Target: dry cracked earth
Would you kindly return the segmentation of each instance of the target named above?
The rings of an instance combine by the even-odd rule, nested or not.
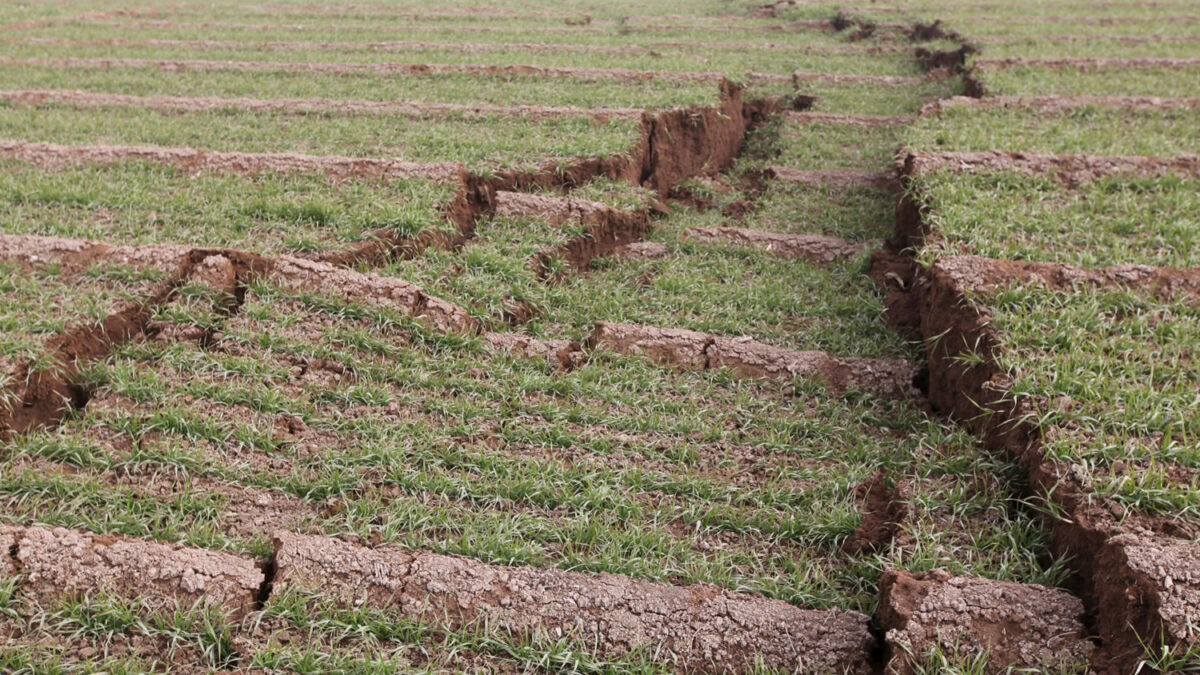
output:
[[[957,0],[570,2],[275,4],[92,1],[0,6],[0,672],[18,673],[265,672],[312,673],[1167,673],[1200,671],[1200,369],[1194,351],[1200,343],[1200,6],[1190,0],[1002,3]]]

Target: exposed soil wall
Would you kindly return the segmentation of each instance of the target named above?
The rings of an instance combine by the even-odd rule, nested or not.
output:
[[[1086,286],[1135,288],[1156,296],[1198,299],[1200,272],[1130,265],[1100,270],[1083,270],[1071,266],[943,256],[927,267],[911,265],[910,278],[891,285],[892,293],[908,290],[920,335],[926,338],[928,369],[928,397],[933,407],[959,421],[981,436],[990,447],[1011,457],[1025,473],[1031,498],[1049,500],[1059,517],[1046,519],[1056,555],[1067,556],[1078,577],[1078,589],[1087,605],[1092,628],[1102,641],[1092,665],[1099,673],[1131,673],[1144,654],[1144,644],[1156,645],[1161,635],[1168,644],[1195,645],[1197,637],[1183,629],[1180,617],[1195,617],[1198,597],[1192,570],[1200,555],[1197,545],[1174,538],[1169,521],[1132,514],[1094,493],[1087,474],[1046,457],[1032,411],[1009,396],[1011,382],[997,362],[1003,342],[992,326],[990,310],[979,301],[1000,287],[1016,283],[1036,283],[1061,290]],[[897,232],[892,247],[919,246],[930,232],[919,196],[908,196],[897,209]],[[1091,161],[1083,160],[1083,170],[1074,172],[1074,181],[1104,176],[1100,166],[1141,169],[1176,165],[1170,160]],[[1079,157],[1049,160],[1033,155],[1029,167],[1079,167]],[[1030,156],[980,153],[1003,158],[994,165],[1005,167],[1028,160]],[[914,164],[910,161],[906,170],[913,176]]]

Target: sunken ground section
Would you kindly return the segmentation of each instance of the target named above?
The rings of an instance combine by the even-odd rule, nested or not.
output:
[[[1181,672],[1200,663],[1200,532],[1194,350],[1200,337],[1196,136],[1200,10],[1185,1],[832,3],[818,0],[672,2],[232,3],[87,0],[83,3],[0,7],[0,197],[6,212],[0,238],[0,670],[27,672],[533,672],[676,673]]]

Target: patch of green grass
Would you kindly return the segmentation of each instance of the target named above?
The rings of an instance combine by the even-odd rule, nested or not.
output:
[[[16,58],[114,58],[233,61],[266,61],[276,63],[385,63],[604,68],[626,69],[650,72],[715,72],[736,75],[751,72],[789,74],[795,70],[897,76],[920,74],[916,62],[888,53],[823,51],[815,44],[808,50],[713,48],[711,43],[744,44],[755,38],[753,28],[742,35],[715,32],[657,37],[672,43],[648,49],[633,48],[615,53],[607,50],[553,49],[552,44],[537,50],[515,49],[465,50],[427,45],[419,49],[359,48],[326,48],[321,44],[335,39],[326,34],[250,31],[226,36],[225,31],[209,39],[242,43],[237,45],[137,44],[148,39],[195,40],[195,29],[148,32],[144,27],[124,30],[101,27],[86,29],[75,28],[39,32],[85,42],[81,44],[39,44],[19,43],[0,45],[0,55]],[[431,37],[419,29],[399,30],[376,39],[428,42]],[[515,33],[508,36],[511,42],[545,44],[549,35]],[[267,41],[296,41],[313,43],[310,49],[279,49],[262,43]],[[475,40],[470,27],[464,27],[448,42]],[[126,45],[91,45],[86,40],[128,40]],[[637,42],[649,41],[644,33]]]
[[[1090,106],[1059,114],[1033,114],[1022,108],[973,109],[953,106],[936,117],[924,118],[906,130],[904,142],[911,147],[928,151],[959,151],[1016,150],[1032,153],[1065,154],[1175,156],[1200,150],[1200,113],[1185,108],[1128,111]]]
[[[882,324],[880,299],[873,283],[863,273],[863,260],[847,260],[826,269],[804,261],[780,259],[758,249],[702,244],[683,240],[688,227],[711,227],[731,224],[715,210],[702,214],[682,210],[656,224],[650,238],[669,247],[666,258],[642,262],[618,262],[607,258],[593,261],[594,272],[572,276],[545,291],[544,302],[527,330],[536,335],[557,336],[564,327],[569,337],[585,337],[595,320],[651,324],[731,335],[747,334],[788,348],[824,350],[836,354],[882,357],[908,354],[908,347]]]
[[[813,81],[801,81],[795,89],[795,93],[818,96],[813,111],[847,114],[901,115],[915,115],[923,105],[938,99],[963,93],[961,82],[958,78],[946,78],[896,85],[872,83],[840,83]]]
[[[182,169],[140,162],[127,162],[105,166],[46,170],[16,162],[0,164],[0,202],[9,205],[0,221],[0,232],[91,239],[114,245],[173,244],[236,248],[271,254],[336,250],[348,243],[370,237],[379,230],[411,236],[430,228],[452,229],[439,210],[450,199],[454,186],[417,178],[385,181],[354,179],[332,182],[319,175],[287,175],[264,173],[248,177],[207,173],[193,174]],[[110,278],[117,268],[100,268],[96,278]]]
[[[457,115],[427,119],[365,115],[317,115],[309,117],[282,114],[215,111],[188,113],[161,113],[145,108],[120,106],[80,109],[54,105],[40,107],[0,105],[0,137],[74,144],[151,145],[248,152],[300,152],[308,154],[395,158],[417,162],[455,161],[474,166],[512,166],[555,158],[617,155],[628,151],[635,141],[637,126],[634,122],[613,120],[600,125],[581,117],[557,117],[535,122],[524,118]]]
[[[891,169],[895,152],[899,144],[899,129],[890,125],[866,128],[845,124],[818,122],[803,124],[792,123],[781,117],[756,130],[750,139],[739,162],[739,168],[757,168],[774,165],[801,170],[833,170],[886,171]]]
[[[0,361],[12,366],[24,362],[38,359],[44,340],[73,326],[99,322],[124,303],[138,300],[152,288],[157,275],[146,275],[125,266],[98,264],[82,275],[65,274],[57,266],[46,266],[32,271],[10,263],[0,262],[0,346]]]
[[[758,208],[747,221],[747,225],[759,229],[792,234],[820,234],[858,241],[889,237],[894,230],[895,195],[887,191],[870,188],[850,188],[846,189],[776,184],[760,197],[757,203]]]
[[[1088,39],[1061,40],[1050,37],[1027,36],[1010,38],[1003,42],[989,41],[983,45],[986,58],[1029,58],[1033,57],[1050,58],[1064,57],[1079,58],[1111,58],[1115,56],[1122,58],[1200,58],[1200,42],[1188,39],[1178,40],[1150,38],[1144,41],[1131,41],[1123,39],[1094,36]]]
[[[1200,230],[1200,204],[1195,181],[1177,178],[1145,179],[1114,177],[1098,180],[1073,191],[1065,188],[1051,178],[1025,176],[1006,172],[971,175],[940,172],[921,177],[918,189],[931,210],[930,223],[938,235],[938,249],[946,254],[970,255],[1041,262],[1060,262],[1086,267],[1102,267],[1131,263],[1185,268],[1200,266],[1195,244]]]
[[[718,91],[715,84],[664,80],[625,83],[607,79],[551,78],[533,76],[485,77],[468,74],[391,75],[386,77],[370,73],[239,72],[234,70],[164,72],[152,66],[107,69],[46,67],[33,65],[0,66],[0,86],[9,89],[43,88],[140,95],[243,97],[262,99],[335,99],[383,101],[435,102],[461,104],[570,106],[587,107],[667,107],[675,105],[717,104]]]
[[[1061,292],[1029,287],[1011,287],[984,301],[994,311],[993,323],[1004,344],[999,366],[1013,374],[1013,398],[1030,406],[1032,420],[1048,431],[1042,439],[1050,456],[1083,467],[1092,476],[1097,490],[1134,510],[1193,520],[1200,511],[1196,479],[1200,463],[1200,428],[1192,414],[1200,375],[1191,351],[1200,336],[1200,311],[1185,301],[1157,301],[1131,291],[1076,288]]]
[[[1135,68],[1126,70],[1109,68],[1086,71],[1069,68],[1050,68],[1029,66],[996,69],[984,68],[978,74],[990,95],[1031,96],[1147,96],[1172,97],[1200,97],[1200,78],[1195,77],[1195,69],[1172,70],[1168,69]]]

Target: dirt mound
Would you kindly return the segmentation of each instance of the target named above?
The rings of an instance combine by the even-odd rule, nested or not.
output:
[[[790,259],[803,259],[816,264],[827,265],[837,260],[858,255],[865,249],[878,244],[878,242],[854,243],[834,237],[818,235],[790,235],[739,228],[722,227],[718,228],[691,228],[684,233],[687,239],[710,244],[732,244],[761,249],[779,257]]]
[[[11,556],[8,564],[25,576],[28,588],[41,595],[54,596],[65,593],[94,595],[101,590],[132,599],[145,599],[154,604],[190,606],[197,602],[220,609],[229,616],[242,616],[253,609],[265,576],[253,561],[225,553],[55,528],[0,526],[0,539],[8,539]]]
[[[987,653],[986,673],[1006,673],[1012,668],[1031,668],[1055,671],[1086,662],[1092,651],[1082,620],[1084,609],[1080,600],[1063,591],[1040,586],[955,576],[939,570],[915,574],[890,569],[881,580],[881,617],[893,655],[888,668],[899,675],[916,673],[930,649],[940,649],[943,654],[970,658]]]
[[[616,657],[638,649],[650,649],[657,660],[673,662],[675,670],[697,672],[747,672],[759,658],[769,667],[784,670],[870,673],[867,658],[875,640],[868,631],[868,617],[853,612],[804,610],[780,601],[733,593],[708,585],[677,587],[604,574],[594,576],[558,570],[488,565],[471,559],[396,548],[369,549],[331,539],[283,533],[276,535],[276,574],[273,591],[299,590],[322,593],[349,607],[368,606],[391,609],[406,618],[452,628],[478,626],[523,635],[569,637],[602,657]]]

